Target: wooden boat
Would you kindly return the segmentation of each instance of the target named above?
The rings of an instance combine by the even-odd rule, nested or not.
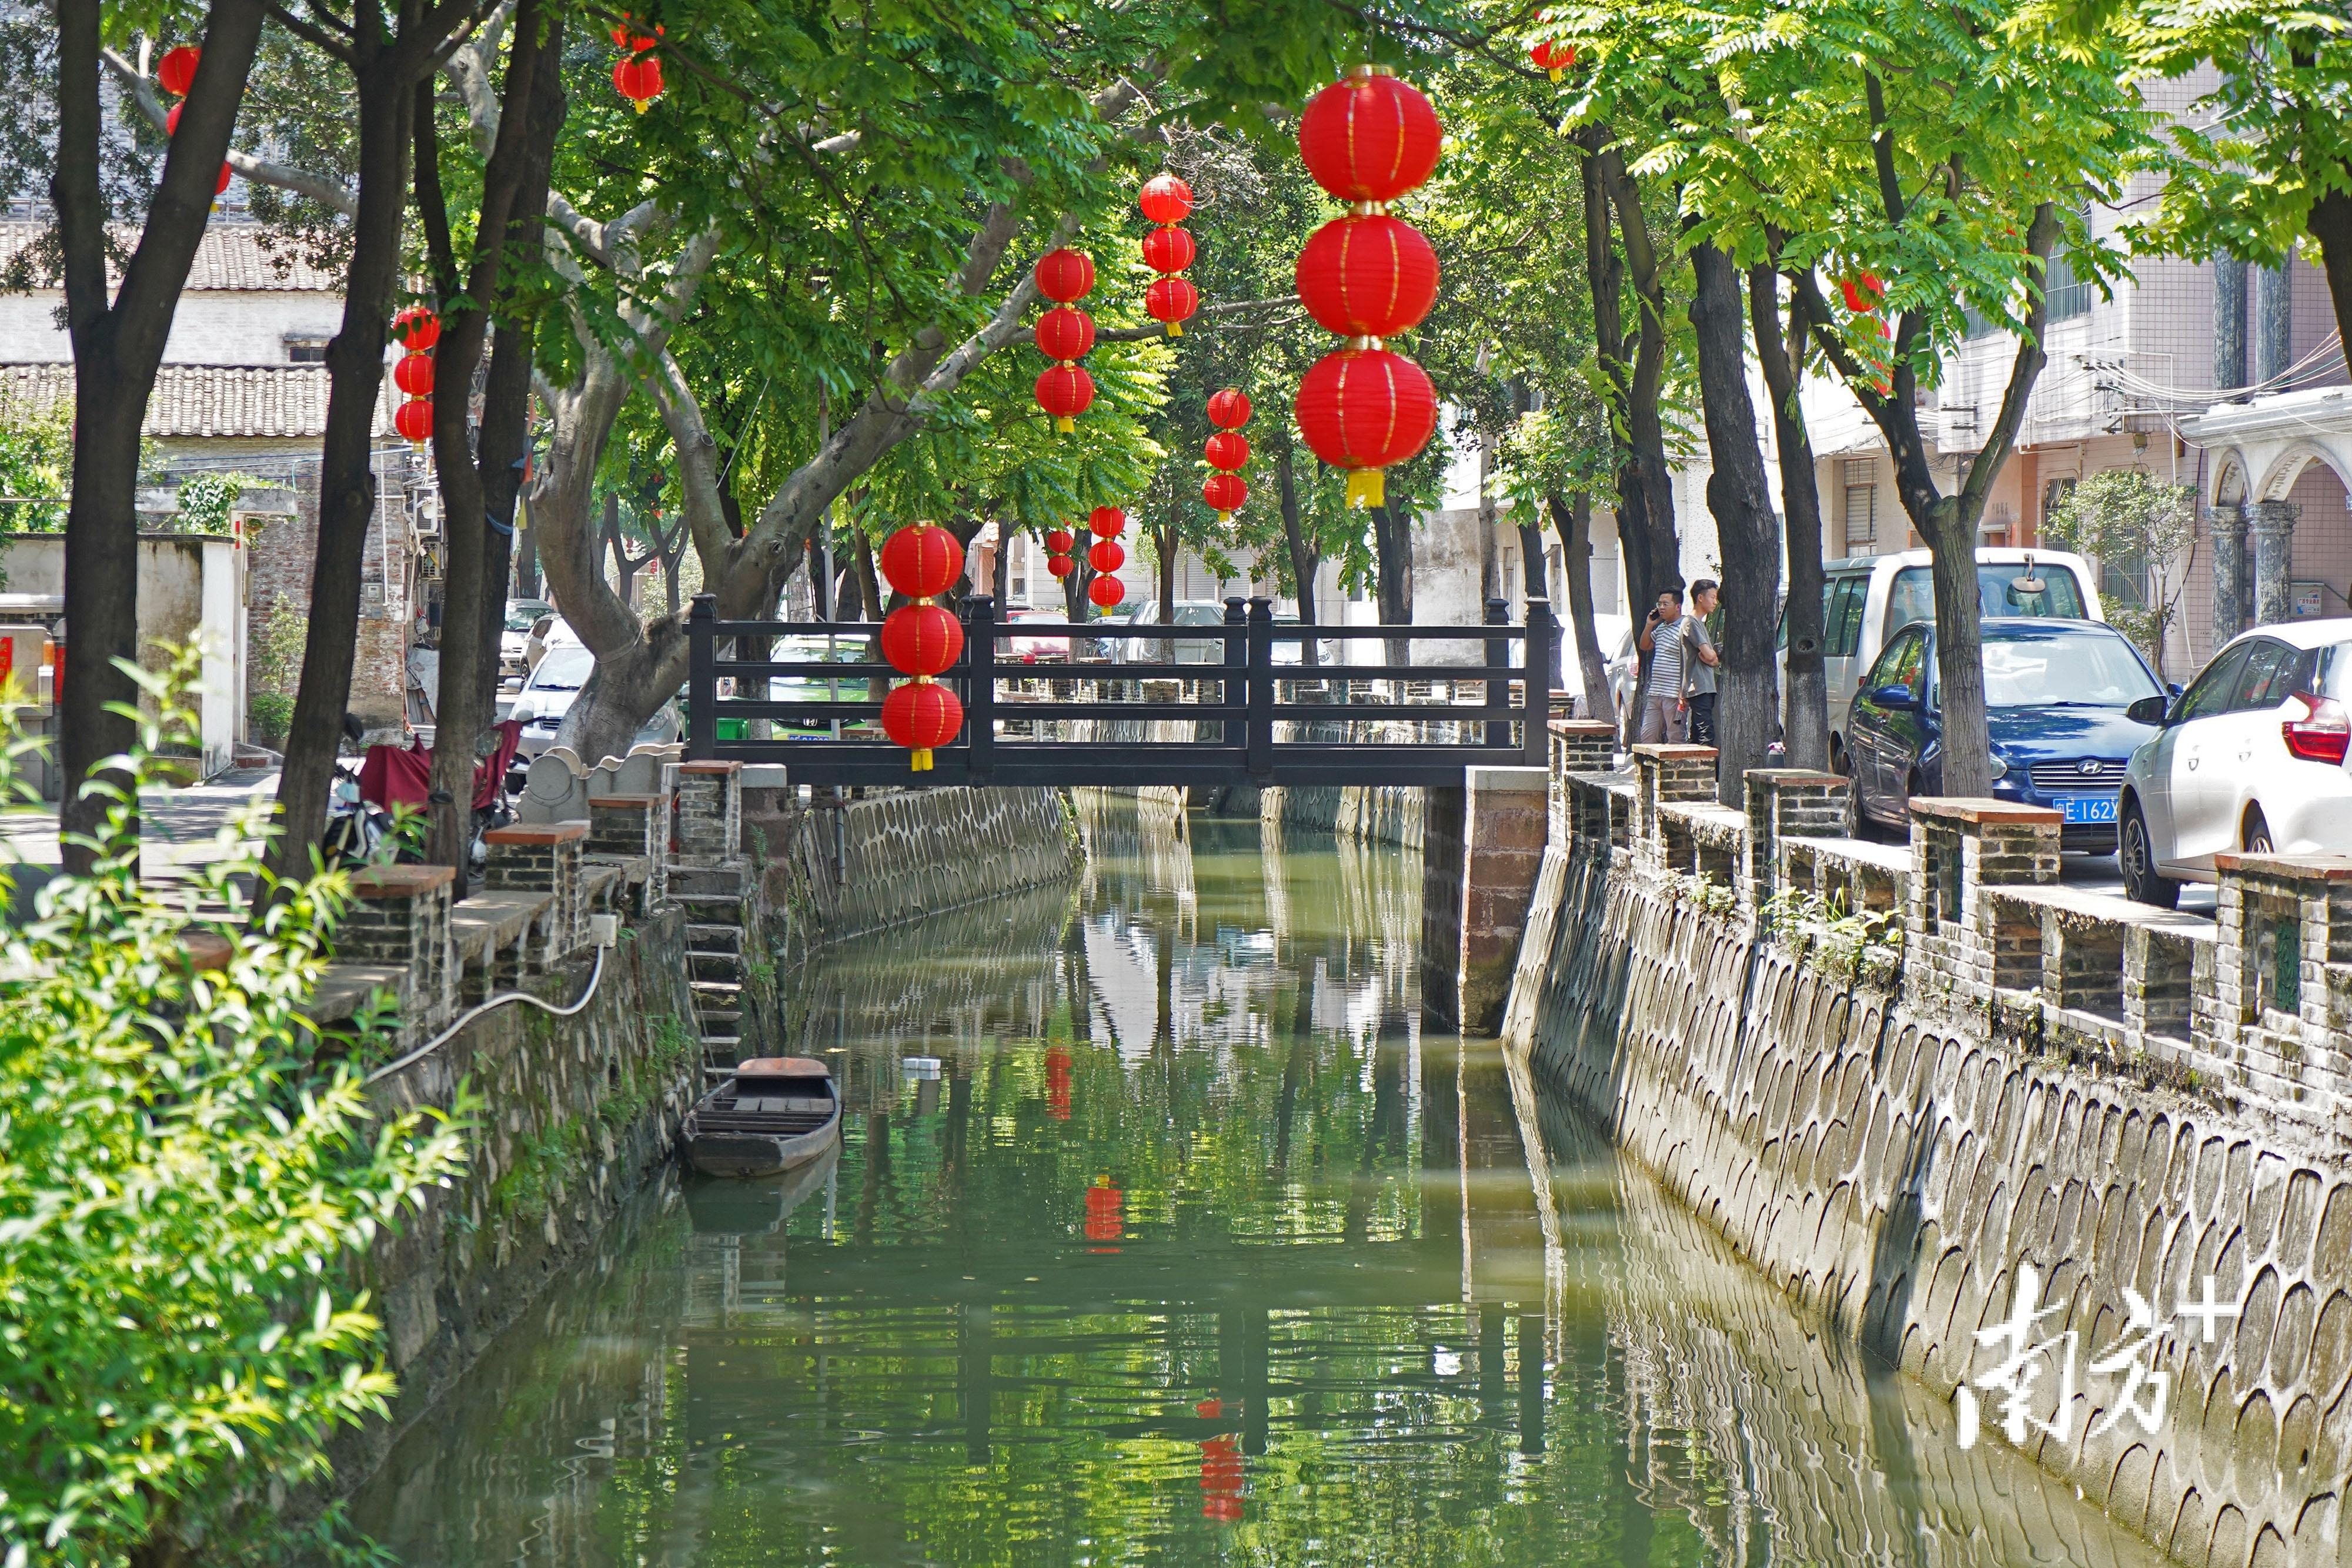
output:
[[[688,1159],[697,1170],[717,1176],[749,1177],[770,1176],[804,1165],[838,1145],[842,1111],[839,1093],[824,1063],[807,1058],[759,1058],[743,1061],[687,1114],[683,1131]]]
[[[791,1216],[806,1198],[822,1190],[837,1167],[841,1146],[837,1139],[808,1161],[785,1172],[781,1177],[762,1180],[692,1179],[685,1186],[685,1199],[692,1231],[697,1235],[749,1237],[779,1235]]]

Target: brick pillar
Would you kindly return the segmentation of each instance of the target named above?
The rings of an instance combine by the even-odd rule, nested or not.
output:
[[[1746,798],[1748,824],[1747,865],[1743,869],[1743,896],[1755,906],[1768,902],[1781,887],[1780,841],[1789,837],[1843,838],[1849,781],[1841,775],[1802,769],[1762,768],[1747,771]]]
[[[1614,726],[1602,721],[1554,718],[1549,723],[1552,766],[1555,776],[1573,772],[1597,773],[1611,771],[1613,766],[1616,731]]]
[[[2054,884],[2058,877],[2061,812],[1986,798],[1921,798],[1911,800],[1912,853],[1905,970],[1906,1000],[1988,1003],[1998,977],[2031,961],[2030,987],[2039,982],[2042,936],[2039,913],[1980,895],[1986,886]]]
[[[397,864],[367,868],[351,874],[351,887],[356,902],[336,932],[336,957],[344,962],[404,967],[409,971],[403,1023],[413,1030],[435,1027],[446,1017],[453,999],[454,977],[450,958],[450,913],[455,871],[446,866]]]
[[[648,868],[639,913],[649,914],[666,901],[666,869],[670,831],[669,796],[661,794],[592,797],[589,802],[587,854],[647,860]]]
[[[2252,855],[2223,852],[2215,856],[2217,873],[2216,1007],[2206,1010],[2200,1022],[2257,1024],[2267,1009],[2297,1016],[2321,1039],[2329,1030],[2326,965],[2352,964],[2352,857],[2327,855]]]
[[[1427,790],[1423,855],[1424,876],[1422,983],[1423,1010],[1472,1033],[1491,1033],[1500,1023],[1542,860],[1547,827],[1548,773],[1543,768],[1470,768],[1463,788]]]
[[[740,857],[741,763],[733,759],[677,763],[676,789],[677,861],[682,864],[711,867]]]
[[[1714,803],[1717,796],[1716,771],[1717,749],[1711,747],[1673,744],[1642,744],[1631,748],[1639,779],[1635,828],[1635,853],[1645,863],[1657,863],[1661,852],[1657,806],[1670,802]]]
[[[489,854],[486,884],[493,889],[551,893],[555,901],[548,925],[549,939],[541,961],[551,964],[584,943],[586,929],[585,898],[583,884],[583,858],[590,831],[588,822],[574,821],[549,824],[516,825],[490,830],[483,835]]]

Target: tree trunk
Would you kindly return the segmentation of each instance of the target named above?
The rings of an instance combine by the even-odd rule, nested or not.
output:
[[[1618,458],[1616,522],[1628,618],[1637,621],[1655,595],[1643,596],[1652,580],[1646,496],[1641,461],[1628,434],[1637,368],[1627,361],[1622,307],[1623,265],[1613,249],[1609,204],[1599,154],[1607,136],[1601,128],[1591,128],[1577,138],[1586,151],[1579,167],[1582,184],[1586,273],[1591,296],[1596,353],[1611,392],[1612,444]],[[1632,742],[1638,704],[1630,704],[1625,714],[1616,716],[1624,726],[1624,741]],[[1589,504],[1585,504],[1586,589],[1589,599],[1590,528]],[[1637,693],[1643,654],[1634,652]],[[1613,695],[1603,685],[1601,700],[1613,708]]]
[[[489,547],[493,523],[487,474],[510,480],[506,465],[520,458],[528,385],[527,358],[520,367],[509,358],[501,388],[509,406],[494,409],[486,402],[478,457],[470,438],[470,388],[487,341],[490,314],[504,285],[506,254],[524,180],[543,159],[532,141],[543,134],[549,152],[561,115],[533,110],[538,77],[556,70],[561,47],[561,19],[542,19],[541,0],[520,0],[510,37],[499,131],[484,167],[471,265],[461,289],[441,183],[430,77],[418,83],[415,119],[417,201],[439,295],[442,331],[435,350],[436,385],[449,390],[435,401],[434,441],[446,549],[428,857],[456,871],[457,898],[467,891],[478,743],[493,710],[497,643],[485,632],[497,623]],[[513,490],[505,491],[509,516]]]
[[[869,622],[877,622],[883,618],[883,606],[872,540],[861,527],[856,530],[856,547],[855,568],[862,619]]]
[[[1181,546],[1181,531],[1177,521],[1172,516],[1164,527],[1153,531],[1158,561],[1158,608],[1161,627],[1172,626],[1175,621],[1176,579]],[[1157,658],[1163,663],[1173,661],[1176,650],[1172,639],[1162,638],[1157,644]]]
[[[1529,604],[1540,600],[1549,603],[1551,596],[1544,564],[1544,532],[1538,524],[1521,522],[1517,527],[1522,555],[1523,594]],[[1563,690],[1561,672],[1565,651],[1555,642],[1552,652],[1549,679],[1551,690]]]
[[[264,11],[257,0],[215,0],[207,17],[199,67],[135,249],[110,299],[108,288],[106,213],[101,189],[100,20],[97,5],[58,0],[59,129],[51,194],[63,246],[67,322],[76,367],[72,487],[66,530],[66,687],[74,700],[59,706],[62,859],[68,873],[87,873],[96,858],[94,837],[104,826],[110,801],[83,790],[107,758],[131,749],[137,727],[108,706],[134,703],[138,688],[115,662],[139,660],[136,488],[142,423],[177,304],[211,212],[215,173],[225,156],[259,38]]]
[[[1605,147],[1591,159],[1616,213],[1628,270],[1639,304],[1635,353],[1622,410],[1642,496],[1642,580],[1633,581],[1629,557],[1630,610],[1637,618],[1663,589],[1681,583],[1679,543],[1661,412],[1662,385],[1667,350],[1663,271],[1664,260],[1651,239],[1636,186],[1613,147]]]
[[[1322,556],[1304,530],[1294,471],[1295,449],[1285,440],[1276,465],[1279,509],[1283,523],[1286,548],[1294,579],[1301,627],[1312,628],[1318,625],[1315,592]],[[1303,663],[1309,667],[1319,664],[1318,643],[1311,634],[1303,642]]]
[[[1690,248],[1695,287],[1690,313],[1695,333],[1704,420],[1712,463],[1706,494],[1722,549],[1724,618],[1717,685],[1717,792],[1720,804],[1745,810],[1747,771],[1765,765],[1777,712],[1774,632],[1780,559],[1780,525],[1771,507],[1746,371],[1747,333],[1739,276],[1727,253],[1704,241]]]
[[[278,795],[279,836],[272,866],[284,879],[303,876],[323,831],[329,794],[355,661],[362,556],[378,495],[372,458],[372,430],[382,382],[390,301],[401,265],[401,230],[407,200],[414,93],[393,64],[394,48],[377,47],[355,59],[359,179],[341,328],[326,351],[330,387],[321,460],[310,612],[302,666]]]
[[[2314,202],[2306,218],[2306,228],[2317,243],[2324,274],[2339,332],[2352,334],[2352,196],[2339,190],[2329,190]]]
[[[1606,655],[1599,645],[1590,577],[1591,559],[1591,499],[1580,492],[1570,502],[1553,491],[1546,499],[1555,529],[1563,541],[1562,574],[1570,609],[1569,622],[1586,698],[1586,717],[1616,721],[1613,699],[1609,688]]]
[[[1381,623],[1392,626],[1412,625],[1414,597],[1412,577],[1413,562],[1410,521],[1390,505],[1370,508],[1373,524],[1379,603]],[[1411,664],[1412,646],[1410,639],[1391,639],[1387,643],[1386,663],[1400,666]]]
[[[1792,315],[1784,339],[1778,293],[1779,278],[1769,263],[1759,263],[1749,269],[1749,314],[1758,353],[1773,411],[1780,465],[1789,570],[1785,609],[1786,718],[1783,728],[1786,766],[1820,771],[1828,769],[1828,715],[1823,635],[1822,518],[1813,455],[1801,403],[1798,369],[1805,356],[1803,318]]]
[[[1492,489],[1492,460],[1497,436],[1492,432],[1481,430],[1477,437],[1476,458],[1476,517],[1481,606],[1507,592],[1502,581],[1495,536],[1497,510]]]

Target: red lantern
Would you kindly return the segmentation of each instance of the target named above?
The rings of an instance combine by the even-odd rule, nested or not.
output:
[[[1232,514],[1245,505],[1249,486],[1238,476],[1225,473],[1213,473],[1202,484],[1202,498],[1205,504],[1218,512],[1220,522],[1230,521]]]
[[[1368,67],[1319,91],[1303,111],[1298,131],[1301,154],[1314,180],[1341,202],[1389,202],[1420,186],[1433,172],[1442,145],[1442,131],[1433,110],[1423,94],[1377,67]]]
[[[169,50],[161,57],[156,69],[156,82],[165,93],[184,98],[191,89],[199,64],[200,51],[194,47],[181,46]]]
[[[1090,374],[1084,367],[1066,363],[1049,367],[1035,381],[1035,397],[1040,407],[1055,420],[1055,429],[1065,434],[1075,430],[1075,418],[1086,412],[1095,399],[1095,388]]]
[[[610,29],[610,35],[616,46],[634,54],[646,52],[656,47],[660,37],[666,35],[666,28],[656,25],[654,37],[648,37],[633,33],[628,24],[634,21],[633,14],[623,13],[623,25]]]
[[[168,110],[166,118],[166,132],[167,138],[176,134],[176,130],[184,104],[175,104]]]
[[[226,190],[232,180],[233,171],[229,162],[224,161],[220,166],[216,178],[215,195],[222,193]]]
[[[659,57],[646,54],[635,54],[614,63],[612,75],[615,89],[623,98],[631,101],[638,113],[643,113],[664,90]]]
[[[1343,337],[1388,338],[1419,324],[1434,306],[1439,278],[1438,260],[1424,236],[1412,225],[1385,215],[1348,215],[1324,225],[1310,236],[1297,261],[1295,276],[1297,297],[1318,324]]]
[[[1874,309],[1884,295],[1884,285],[1874,274],[1864,271],[1856,277],[1842,279],[1840,287],[1848,309],[1859,315]]]
[[[1094,284],[1094,267],[1090,258],[1083,253],[1063,247],[1048,253],[1036,263],[1034,276],[1039,291],[1046,298],[1064,304],[1073,303],[1091,291]]]
[[[1106,506],[1094,508],[1088,517],[1088,528],[1097,538],[1107,539],[1119,538],[1128,521],[1127,515],[1118,507]]]
[[[1299,430],[1309,446],[1324,463],[1349,471],[1347,497],[1350,505],[1375,506],[1384,504],[1381,470],[1411,458],[1424,447],[1435,429],[1436,400],[1427,375],[1412,361],[1388,350],[1342,350],[1325,356],[1303,377],[1294,405]]]
[[[964,716],[961,701],[949,687],[923,678],[896,686],[884,700],[881,715],[883,728],[892,741],[909,750],[912,771],[932,770],[931,749],[950,743],[962,727]]]
[[[1158,279],[1148,287],[1146,298],[1147,314],[1167,324],[1170,337],[1181,335],[1181,322],[1195,314],[1199,304],[1199,291],[1189,280],[1181,277],[1171,276]]]
[[[1076,569],[1076,561],[1068,554],[1055,554],[1048,557],[1047,567],[1049,572],[1056,579],[1067,578]]]
[[[440,327],[436,315],[422,305],[409,307],[397,314],[392,322],[391,336],[411,353],[430,350],[437,341]]]
[[[1060,528],[1055,528],[1045,532],[1043,541],[1047,551],[1052,554],[1067,554],[1072,549],[1075,541],[1072,532]]]
[[[1048,1048],[1045,1058],[1048,1115],[1055,1120],[1068,1120],[1071,1111],[1073,1079],[1071,1054],[1066,1047],[1056,1045]]]
[[[1147,220],[1159,225],[1171,225],[1181,222],[1193,209],[1193,198],[1188,183],[1177,176],[1164,172],[1146,182],[1141,190],[1139,200],[1140,210]]]
[[[1097,576],[1089,583],[1087,591],[1090,601],[1097,606],[1105,609],[1115,607],[1124,600],[1124,589],[1119,580],[1113,576]]]
[[[1142,255],[1148,266],[1157,272],[1167,274],[1181,272],[1190,266],[1197,256],[1197,246],[1192,236],[1184,229],[1171,226],[1157,229],[1147,235],[1142,241]]]
[[[430,397],[435,386],[434,358],[428,353],[409,353],[397,362],[393,378],[397,390],[413,397]]]
[[[1237,430],[1247,423],[1253,412],[1250,399],[1237,389],[1227,388],[1213,394],[1207,404],[1207,413],[1211,424],[1221,430]]]
[[[965,637],[956,616],[943,607],[927,602],[900,607],[884,619],[879,639],[885,659],[893,668],[908,674],[937,675],[953,665],[962,651]]]
[[[1246,465],[1250,450],[1247,439],[1234,431],[1220,431],[1209,436],[1205,447],[1205,459],[1213,469],[1236,471]]]
[[[1546,70],[1553,82],[1560,82],[1567,68],[1573,68],[1576,58],[1575,46],[1549,40],[1536,45],[1529,51],[1531,60],[1539,68]]]
[[[884,543],[877,560],[883,575],[894,590],[910,599],[921,600],[944,592],[959,579],[963,564],[963,550],[952,534],[945,529],[927,523],[897,529]]]
[[[1088,553],[1088,562],[1097,572],[1104,574],[1114,573],[1123,566],[1125,559],[1124,549],[1113,540],[1103,540],[1091,547]]]
[[[1080,359],[1089,352],[1096,337],[1096,325],[1086,311],[1067,307],[1061,307],[1047,312],[1039,319],[1034,330],[1035,344],[1051,361],[1066,361]]]
[[[394,423],[398,434],[415,444],[423,444],[431,438],[433,421],[433,404],[429,399],[415,399],[402,403],[395,412]]]

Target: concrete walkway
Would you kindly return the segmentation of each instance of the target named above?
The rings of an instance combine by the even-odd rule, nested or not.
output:
[[[279,777],[276,768],[230,769],[203,783],[182,788],[145,790],[141,794],[142,871],[145,880],[166,883],[183,881],[191,868],[229,857],[235,846],[221,836],[237,812],[258,801],[265,805],[274,800]],[[56,874],[61,863],[58,821],[54,808],[0,813],[0,868],[8,872],[16,882],[10,918],[22,919],[30,913],[34,893]]]

